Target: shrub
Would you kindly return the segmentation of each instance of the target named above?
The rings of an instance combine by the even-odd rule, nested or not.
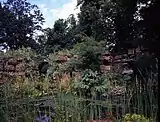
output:
[[[127,122],[152,122],[154,121],[150,118],[147,118],[142,115],[134,114],[126,114],[124,117],[124,121]]]
[[[83,42],[76,44],[72,50],[72,52],[74,55],[78,55],[79,59],[77,60],[82,63],[80,64],[79,64],[82,70],[87,69],[91,69],[95,71],[96,70],[100,70],[100,58],[101,54],[105,51],[105,46],[103,42],[98,42],[94,40],[91,38],[85,38],[84,42]]]
[[[86,69],[83,73],[81,80],[79,81],[74,82],[74,88],[78,94],[82,94],[80,95],[87,97],[85,98],[90,98],[99,96],[100,95],[104,95],[106,92],[107,94],[108,86],[109,88],[108,84],[108,80],[105,76],[101,74],[96,71],[93,71],[89,69],[87,71]]]

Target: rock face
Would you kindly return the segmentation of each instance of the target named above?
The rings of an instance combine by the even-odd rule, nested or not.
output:
[[[143,50],[143,49],[141,50],[138,48],[135,49],[129,49],[128,52],[127,52],[120,54],[114,54],[114,55],[110,53],[107,53],[109,52],[103,54],[101,60],[101,64],[100,66],[101,72],[109,72],[113,71],[112,72],[119,69],[120,67],[122,71],[119,71],[123,74],[132,74],[133,72],[133,71],[129,65],[130,63],[135,61],[135,58],[136,56],[141,54]]]
[[[6,78],[8,77],[23,76],[25,75],[25,59],[21,58],[17,58],[16,56],[16,58],[10,57],[1,57],[0,60],[0,84],[6,83],[8,79]]]
[[[112,67],[113,57],[111,54],[107,53],[106,53],[102,55],[100,69],[102,70],[100,71],[104,73],[105,72],[111,71]]]

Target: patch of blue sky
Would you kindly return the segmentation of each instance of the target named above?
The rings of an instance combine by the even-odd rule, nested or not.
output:
[[[79,11],[79,9],[76,9],[77,1],[78,0],[27,0],[32,4],[38,5],[38,6],[40,9],[45,19],[45,24],[44,22],[43,28],[52,27],[53,27],[55,21],[61,18],[62,19],[67,19],[67,18],[70,14],[74,14],[75,16],[76,18],[76,16]],[[1,1],[7,1],[5,0],[0,0]]]

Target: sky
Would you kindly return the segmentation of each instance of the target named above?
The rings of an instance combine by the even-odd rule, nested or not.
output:
[[[74,14],[75,16],[76,18],[76,16],[79,11],[80,10],[76,8],[77,0],[28,0],[30,3],[38,5],[41,11],[42,12],[45,19],[45,24],[44,22],[43,28],[52,27],[53,27],[53,25],[56,20],[60,18],[64,19],[68,19],[67,18],[70,14]]]
[[[77,17],[77,13],[79,13],[79,8],[76,8],[77,2],[77,0],[27,0],[32,4],[38,5],[38,6],[40,9],[45,19],[45,22],[43,26],[41,27],[45,28],[49,27],[52,28],[54,24],[54,22],[60,18],[65,19],[67,19],[70,14],[74,14],[75,16],[76,17]],[[7,0],[0,0],[0,2],[4,2]]]
[[[45,24],[44,22],[43,28],[52,27],[53,27],[55,21],[59,19],[59,18],[66,19],[67,19],[67,18],[70,14],[74,14],[75,16],[76,18],[76,16],[79,11],[80,10],[76,8],[77,2],[77,0],[27,0],[32,4],[38,5],[38,6],[43,14],[43,15],[45,19]],[[1,1],[7,1],[5,0],[0,0]]]

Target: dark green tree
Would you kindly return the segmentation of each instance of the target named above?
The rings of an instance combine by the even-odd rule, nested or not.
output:
[[[118,53],[120,50],[124,51],[130,48],[133,48],[139,46],[144,46],[151,50],[155,49],[157,49],[153,47],[157,46],[157,44],[155,40],[158,40],[157,34],[158,34],[159,23],[158,19],[151,20],[151,18],[156,18],[154,17],[159,15],[155,14],[160,10],[158,9],[159,3],[155,0],[129,0],[131,1],[125,0],[112,0],[108,1],[104,0],[77,0],[80,7],[79,20],[80,32],[85,32],[86,36],[93,37],[97,40],[105,40],[108,42],[112,42],[116,43],[116,47],[115,49]],[[153,45],[150,48],[149,45]]]
[[[52,48],[59,47],[59,49],[64,48],[66,44],[66,36],[68,27],[67,23],[68,22],[63,19],[58,19],[60,20],[57,20],[54,24],[53,28],[47,30],[47,46],[51,46]]]
[[[73,54],[77,55],[79,57],[77,61],[77,64],[75,63],[76,66],[74,66],[78,68],[77,69],[81,70],[90,69],[94,71],[100,71],[100,69],[101,59],[100,61],[101,56],[105,51],[105,46],[104,41],[100,42],[95,41],[93,38],[89,38],[87,37],[83,39],[83,42],[76,44],[72,50]]]
[[[49,50],[45,52],[51,53],[59,50],[65,48],[70,49],[72,48],[75,43],[76,45],[78,38],[77,40],[76,34],[80,33],[79,32],[76,20],[74,16],[75,15],[70,15],[67,20],[61,19],[57,20],[54,24],[53,28],[51,28],[45,29],[45,36],[47,40],[46,43],[46,48]]]
[[[159,15],[160,9],[160,2],[157,0],[151,0],[153,1],[148,0],[144,2],[146,2],[146,7],[143,7],[140,11],[140,15],[141,15],[143,19],[140,21],[139,25],[142,25],[139,27],[143,28],[143,32],[144,34],[142,44],[143,45],[149,49],[149,51],[155,54],[156,54],[157,58],[159,56],[158,49],[159,47],[158,42],[160,39],[160,13]]]
[[[0,43],[3,47],[5,44],[5,48],[8,47],[11,49],[17,49],[22,47],[22,46],[26,47],[30,47],[35,48],[35,49],[39,47],[34,38],[33,38],[35,34],[37,31],[41,31],[42,27],[41,28],[42,23],[43,25],[44,19],[38,7],[38,6],[30,4],[27,0],[7,0],[7,2],[1,3],[4,6],[0,5],[0,28]]]

